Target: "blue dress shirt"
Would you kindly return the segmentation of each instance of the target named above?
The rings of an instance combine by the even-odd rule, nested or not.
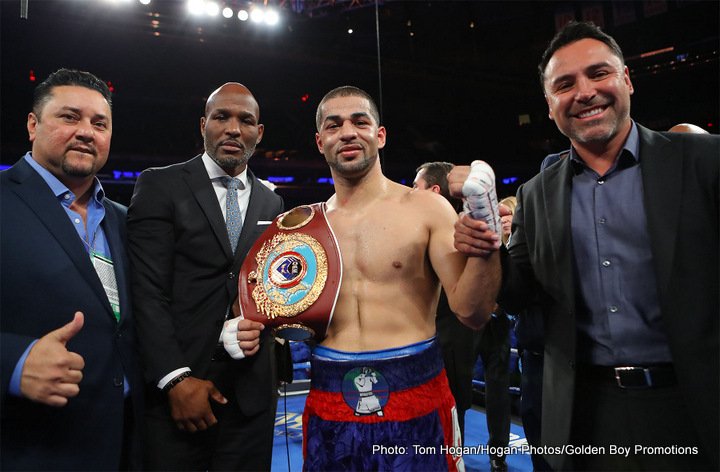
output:
[[[102,203],[104,196],[104,191],[99,180],[95,178],[93,197],[89,200],[87,208],[87,228],[83,221],[81,215],[70,209],[70,205],[75,201],[76,196],[50,172],[35,161],[29,151],[24,157],[27,163],[41,176],[55,196],[73,224],[90,257],[91,250],[108,259],[112,259],[110,249],[101,224],[105,215],[105,208]],[[28,347],[18,361],[12,375],[8,392],[12,395],[21,396],[20,381],[24,364],[31,349],[38,340],[34,340]],[[126,379],[124,389],[126,396],[129,392],[129,384]]]
[[[585,165],[574,149],[569,152],[576,172],[572,182],[571,213],[571,225],[575,272],[579,292],[577,312],[578,346],[578,361],[598,365],[643,365],[670,362],[671,357],[665,333],[662,329],[662,321],[643,198],[643,186],[639,157],[639,135],[634,121],[630,134],[619,157],[605,175],[601,176]]]

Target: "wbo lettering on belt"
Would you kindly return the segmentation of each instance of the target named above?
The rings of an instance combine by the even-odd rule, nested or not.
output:
[[[240,311],[244,318],[261,322],[272,329],[275,336],[290,340],[306,340],[313,337],[320,342],[324,339],[336,305],[342,276],[342,264],[338,243],[327,220],[325,203],[300,206],[278,216],[253,245],[243,263],[239,275],[238,296]]]

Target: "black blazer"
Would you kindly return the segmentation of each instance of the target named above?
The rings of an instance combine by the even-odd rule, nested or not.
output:
[[[31,469],[94,470],[110,470],[119,468],[123,433],[123,376],[129,380],[137,414],[142,406],[142,383],[134,348],[134,325],[128,283],[128,262],[124,247],[126,207],[105,199],[103,203],[106,211],[102,226],[111,250],[120,300],[121,320],[116,322],[103,288],[83,244],[67,215],[43,178],[22,158],[11,169],[1,173],[0,234],[2,261],[0,265],[0,309],[2,373],[2,413],[0,463],[3,470]],[[59,409],[7,395],[9,380],[16,363],[31,341],[68,323],[78,309],[85,314],[84,327],[67,345],[68,349],[81,355],[85,362],[79,395]]]
[[[705,136],[654,132],[638,125],[640,140],[640,164],[644,189],[644,203],[664,326],[678,379],[694,426],[717,467],[720,441],[719,352],[719,229],[720,135]],[[511,311],[521,309],[536,293],[531,287],[537,289],[545,319],[545,362],[543,388],[542,440],[544,445],[557,446],[568,444],[571,423],[575,382],[576,340],[575,317],[576,297],[570,224],[572,169],[570,159],[563,159],[549,167],[521,187],[517,192],[518,204],[514,217],[510,257],[503,257],[503,286],[500,303]],[[562,468],[566,462],[563,456],[546,456],[554,469]]]
[[[129,248],[132,265],[132,282],[138,336],[150,401],[166,401],[156,385],[160,378],[183,366],[191,367],[194,377],[206,378],[213,352],[216,347],[228,306],[237,296],[238,271],[248,250],[270,221],[283,210],[283,200],[247,171],[252,190],[235,257],[232,252],[220,206],[201,157],[198,156],[184,163],[144,171],[138,178],[128,213]],[[232,367],[238,371],[235,388],[240,407],[244,414],[252,415],[274,406],[277,389],[273,339],[265,329],[260,350],[256,355],[234,362]]]

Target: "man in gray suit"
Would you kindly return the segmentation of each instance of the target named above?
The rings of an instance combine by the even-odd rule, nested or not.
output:
[[[200,125],[206,152],[184,163],[145,171],[138,180],[128,213],[128,226],[139,343],[148,384],[145,467],[154,470],[270,470],[277,391],[276,343],[260,323],[245,320],[225,322],[238,291],[238,271],[249,248],[267,226],[283,209],[283,200],[255,178],[246,165],[263,135],[258,104],[249,90],[239,83],[227,83],[210,94]],[[229,352],[219,341],[222,331],[230,325],[238,340]]]
[[[719,209],[718,204],[720,136],[664,133],[647,130],[630,118],[630,97],[634,90],[621,50],[615,40],[590,23],[571,23],[558,33],[545,52],[539,69],[550,117],[571,141],[569,156],[545,170],[518,189],[509,256],[504,258],[500,303],[512,311],[520,310],[537,295],[545,320],[545,353],[543,388],[542,442],[546,459],[554,469],[590,470],[717,470],[719,461],[718,326]],[[456,248],[467,253],[487,253],[488,244],[472,233],[483,226],[465,217],[456,227]],[[450,175],[451,189],[459,191],[468,170],[457,169]]]

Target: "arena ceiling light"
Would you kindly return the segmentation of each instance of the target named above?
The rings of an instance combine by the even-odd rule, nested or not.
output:
[[[281,18],[279,11],[266,5],[255,5],[248,3],[246,7],[238,6],[237,2],[233,3],[213,0],[186,0],[187,11],[194,16],[205,16],[216,17],[221,14],[225,19],[232,19],[235,15],[235,8],[238,8],[237,13],[238,20],[243,21],[249,20],[257,24],[264,24],[268,26],[275,26],[280,22]]]
[[[217,2],[213,1],[208,1],[205,5],[206,13],[210,16],[214,17],[219,15],[220,11],[220,6]]]
[[[265,17],[265,12],[262,8],[256,7],[251,10],[250,15],[250,20],[255,23],[261,23],[264,21]]]
[[[274,26],[278,24],[279,20],[279,15],[276,10],[272,9],[267,9],[265,12],[264,18],[264,22],[268,25],[270,26]]]
[[[205,1],[203,0],[187,0],[187,6],[188,12],[193,15],[201,15],[206,12]]]

